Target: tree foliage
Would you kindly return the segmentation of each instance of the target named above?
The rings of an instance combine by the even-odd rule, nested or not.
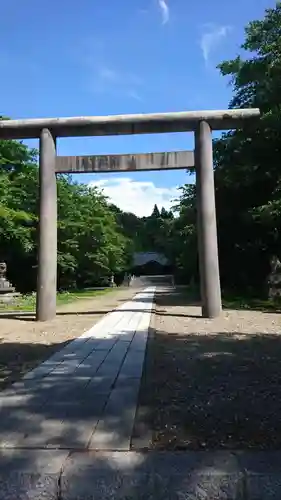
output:
[[[60,176],[57,181],[58,193],[58,286],[64,288],[96,285],[102,283],[103,279],[113,273],[120,272],[126,264],[126,257],[127,239],[118,228],[118,223],[104,196],[93,189],[73,182],[70,177]],[[0,181],[0,244],[1,254],[0,258],[5,260],[8,265],[9,276],[19,290],[28,291],[34,289],[36,285],[38,233],[38,172],[36,152],[15,141],[0,141],[0,162],[1,166]]]
[[[245,41],[241,47],[244,57],[240,55],[232,60],[223,62],[219,66],[220,73],[229,80],[233,90],[230,108],[259,107],[262,115],[259,122],[225,134],[214,142],[214,151],[216,198],[220,265],[222,284],[224,288],[238,289],[244,292],[251,289],[263,294],[269,269],[270,256],[274,255],[281,256],[280,226],[281,222],[281,172],[280,168],[281,148],[281,95],[280,91],[281,71],[281,3],[277,2],[276,8],[266,10],[264,18],[250,23],[245,29]],[[179,204],[179,219],[175,221],[175,243],[182,237],[182,245],[178,244],[177,261],[186,277],[194,275],[196,256],[196,195],[194,187],[184,186]]]

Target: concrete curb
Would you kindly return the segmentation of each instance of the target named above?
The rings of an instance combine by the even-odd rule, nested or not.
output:
[[[146,413],[146,409],[141,407],[140,402],[140,392],[143,386],[143,380],[147,372],[146,368],[149,361],[149,343],[152,343],[156,331],[155,326],[155,316],[156,310],[155,293],[154,296],[152,306],[150,319],[150,323],[148,329],[148,335],[147,340],[144,360],[141,380],[138,401],[135,418],[133,431],[131,438],[131,449],[140,451],[144,452],[150,449],[153,438],[153,431],[150,425],[146,420],[147,416]]]
[[[186,499],[195,500],[281,500],[281,452],[178,452],[150,452],[146,453],[130,452],[73,452],[54,450],[14,450],[1,451],[0,462],[0,500],[37,500],[41,499],[62,500],[144,499],[179,500]]]

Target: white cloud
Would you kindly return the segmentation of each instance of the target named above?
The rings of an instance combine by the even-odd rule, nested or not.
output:
[[[108,67],[100,67],[98,70],[98,75],[100,79],[105,80],[111,82],[115,82],[117,79],[118,81],[118,75],[116,71]]]
[[[120,177],[90,182],[89,186],[97,187],[117,206],[124,211],[131,212],[139,216],[146,216],[150,215],[156,203],[160,209],[164,206],[167,210],[174,204],[174,200],[179,196],[178,186],[173,186],[169,188],[163,187],[157,187],[152,181],[136,181],[128,177]]]
[[[200,44],[204,59],[206,64],[208,63],[211,53],[219,44],[231,31],[231,26],[220,26],[212,24],[208,24],[204,26],[204,31],[201,37]]]
[[[167,24],[169,20],[170,14],[169,8],[168,4],[166,0],[158,0],[158,4],[161,11],[162,19],[162,24]]]
[[[138,92],[132,89],[128,91],[128,96],[135,100],[140,101],[138,102],[143,102],[143,100],[141,96],[140,96]]]
[[[143,87],[143,80],[137,75],[133,73],[127,72],[123,72],[113,67],[109,66],[101,65],[94,69],[95,80],[92,89],[96,92],[119,93],[121,92],[131,98],[138,101],[143,101],[142,97],[140,94],[139,89]]]
[[[112,58],[108,57],[111,54],[107,54],[108,50],[104,41],[92,39],[87,39],[87,46],[82,46],[77,55],[77,59],[79,56],[79,63],[88,74],[83,80],[87,82],[85,86],[89,92],[104,93],[118,95],[122,94],[134,100],[143,101],[141,91],[144,87],[145,83],[139,75],[134,73],[131,69],[118,66],[116,60],[112,61]]]

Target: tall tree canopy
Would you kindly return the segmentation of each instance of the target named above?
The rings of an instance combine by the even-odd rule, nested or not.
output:
[[[233,89],[233,97],[230,103],[230,108],[259,107],[263,116],[258,123],[222,135],[221,139],[214,141],[215,182],[218,225],[219,253],[222,283],[225,288],[235,288],[243,291],[252,288],[261,293],[264,289],[271,255],[276,254],[280,256],[281,243],[280,239],[281,207],[280,185],[281,179],[280,161],[281,155],[281,94],[280,90],[281,72],[281,3],[277,2],[276,8],[266,10],[264,19],[251,22],[245,29],[245,41],[241,48],[244,55],[222,63],[218,67],[222,75],[227,78]],[[184,243],[179,247],[178,259],[186,276],[191,276],[196,260],[196,226],[196,194],[193,187],[185,186],[180,199],[180,218],[174,223],[179,227],[175,232],[175,240],[185,236]]]
[[[111,273],[117,273],[122,271],[126,264],[127,254],[127,237],[119,230],[117,220],[105,197],[93,189],[73,182],[69,176],[59,176],[57,183],[58,187],[58,281],[59,287],[65,288],[98,284]],[[0,248],[1,256],[8,264],[9,276],[19,290],[28,291],[34,289],[36,285],[38,228],[38,172],[36,151],[30,150],[24,145],[15,141],[0,141]]]
[[[265,283],[271,254],[280,254],[280,226],[281,204],[280,191],[281,173],[280,169],[281,147],[281,96],[280,89],[281,67],[281,3],[277,2],[276,8],[266,10],[264,19],[251,22],[245,29],[245,41],[241,48],[246,51],[247,57],[226,61],[219,65],[222,75],[229,78],[233,88],[233,97],[229,107],[259,107],[263,116],[257,126],[252,125],[224,135],[215,145],[215,179],[217,190],[217,202],[219,237],[222,277],[224,282],[230,285],[244,287],[250,285],[262,289]]]

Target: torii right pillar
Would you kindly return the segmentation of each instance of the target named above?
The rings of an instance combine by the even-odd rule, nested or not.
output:
[[[205,121],[201,121],[198,125],[195,131],[195,157],[196,179],[197,213],[197,222],[198,242],[200,281],[202,312],[202,316],[208,318],[214,318],[219,316],[222,310],[219,268],[218,251],[215,198],[213,163],[212,132],[209,124]]]

